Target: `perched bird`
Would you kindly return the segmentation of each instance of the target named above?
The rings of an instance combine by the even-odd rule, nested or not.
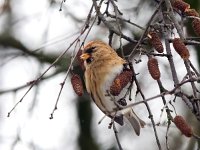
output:
[[[127,88],[125,88],[121,91],[119,95],[115,96],[109,93],[112,84],[117,75],[119,75],[124,69],[126,65],[127,67],[127,63],[125,60],[118,56],[114,49],[113,49],[107,44],[101,41],[95,40],[97,41],[92,41],[87,44],[87,45],[83,47],[82,55],[79,57],[84,60],[85,72],[84,77],[85,75],[85,82],[87,91],[90,95],[93,100],[100,110],[107,116],[108,116],[121,125],[125,124],[124,123],[124,119],[128,120],[132,126],[135,131],[135,132],[138,136],[140,133],[140,128],[145,126],[145,122],[140,119],[134,112],[132,108],[120,109],[119,105],[123,105],[122,104],[117,102],[124,96],[125,91],[127,91]],[[130,100],[123,99],[127,105],[130,103]],[[134,83],[133,86],[134,92],[136,92],[136,87]]]

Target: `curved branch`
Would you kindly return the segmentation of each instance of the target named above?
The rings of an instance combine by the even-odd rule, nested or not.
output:
[[[0,90],[0,95],[5,94],[11,92],[15,92],[23,89],[29,86],[34,82],[35,82],[35,80],[31,80],[33,81],[30,81],[23,85],[16,87],[8,89],[2,90]],[[66,71],[65,68],[60,68],[58,69],[53,73],[50,75],[43,77],[42,77],[40,81],[43,81],[51,78],[58,74],[63,72]],[[40,84],[40,82],[36,83],[39,84]]]

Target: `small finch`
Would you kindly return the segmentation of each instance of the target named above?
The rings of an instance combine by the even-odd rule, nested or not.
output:
[[[119,106],[125,106],[131,103],[129,99],[124,96],[127,90],[127,87],[131,84],[131,79],[127,86],[122,89],[119,94],[115,95],[111,95],[110,89],[116,77],[126,69],[127,63],[125,60],[118,56],[116,52],[107,44],[101,41],[91,41],[84,47],[82,53],[81,57],[84,61],[85,71],[85,82],[87,91],[90,95],[94,102],[98,107],[104,114],[112,119],[119,124],[122,125],[124,124],[124,120],[128,120],[133,128],[136,134],[140,135],[140,128],[145,126],[145,122],[140,119],[134,112],[132,108],[127,108],[123,109]],[[136,92],[136,86],[137,85],[133,84],[133,91]],[[135,98],[134,96],[132,102]]]

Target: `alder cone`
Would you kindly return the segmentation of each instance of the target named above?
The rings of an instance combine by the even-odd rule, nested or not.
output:
[[[157,52],[162,53],[163,53],[164,49],[161,41],[160,38],[156,32],[152,31],[150,33],[149,31],[150,38],[150,42],[153,47],[154,47]]]
[[[174,8],[180,10],[181,12],[185,12],[186,10],[190,8],[190,5],[187,3],[181,0],[174,0],[172,5],[173,7]]]
[[[128,83],[132,81],[133,72],[130,70],[125,70],[118,75],[117,76],[114,80],[110,88],[110,95],[111,93],[114,97],[115,96],[119,95],[122,90]]]
[[[193,29],[195,33],[199,36],[200,36],[200,20],[198,19],[193,19],[192,24]]]
[[[188,16],[200,17],[199,16],[198,12],[194,9],[186,9],[185,14]]]
[[[174,121],[174,123],[176,126],[181,132],[183,134],[187,137],[191,137],[193,134],[193,132],[191,128],[187,123],[182,116],[176,116],[173,121]]]
[[[83,86],[82,81],[79,75],[77,74],[73,74],[71,79],[71,83],[73,88],[75,92],[78,96],[82,96],[83,94]]]
[[[157,59],[153,58],[151,58],[148,60],[148,64],[146,65],[148,65],[148,69],[150,74],[154,80],[156,80],[160,79],[160,72]]]
[[[173,41],[173,46],[176,51],[181,57],[181,58],[185,60],[189,59],[190,54],[187,48],[183,42],[180,38],[175,38]]]
[[[119,95],[122,89],[121,82],[120,84],[120,79],[118,78],[116,78],[113,82],[110,88],[110,95],[111,93],[114,97],[115,96]]]

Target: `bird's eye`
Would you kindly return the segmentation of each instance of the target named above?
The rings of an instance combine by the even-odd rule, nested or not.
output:
[[[93,60],[93,58],[92,57],[88,57],[90,58],[86,59],[86,61],[89,65]]]
[[[90,54],[94,51],[95,47],[91,47],[87,49],[86,48],[85,53],[86,53]]]

